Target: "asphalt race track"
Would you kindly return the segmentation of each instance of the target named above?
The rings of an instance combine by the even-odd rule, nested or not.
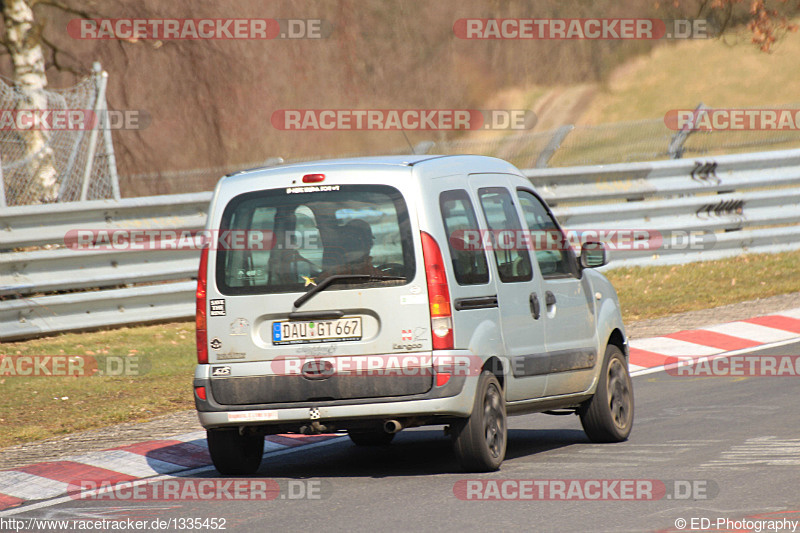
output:
[[[510,418],[509,449],[501,471],[489,474],[463,474],[451,456],[449,440],[438,427],[403,431],[389,447],[358,449],[345,436],[266,457],[257,478],[268,482],[272,492],[269,501],[230,500],[135,501],[62,498],[0,513],[4,530],[10,529],[8,519],[103,520],[171,520],[168,530],[186,530],[188,518],[223,518],[226,531],[340,528],[351,531],[400,530],[593,531],[679,531],[701,526],[703,517],[716,527],[718,520],[800,520],[800,446],[797,377],[685,377],[662,371],[634,376],[636,403],[635,426],[630,440],[620,444],[589,444],[575,416],[530,415]],[[800,355],[800,342],[747,352],[762,355]],[[217,478],[213,468],[204,467],[193,472],[193,480]],[[524,492],[518,480],[539,480],[533,491]],[[26,523],[25,530],[53,531],[38,524]],[[734,530],[737,523],[723,524],[717,531]],[[621,479],[639,490],[625,492]],[[603,480],[604,492],[590,490]]]

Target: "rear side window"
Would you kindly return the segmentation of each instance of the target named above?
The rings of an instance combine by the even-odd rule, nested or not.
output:
[[[466,190],[452,190],[441,193],[439,202],[456,280],[459,285],[487,284],[489,280],[488,264],[482,247],[470,246],[467,238],[470,232],[475,233],[479,232],[476,215]]]
[[[361,274],[403,276],[406,281],[396,281],[391,284],[404,284],[414,278],[415,264],[408,210],[400,192],[393,187],[372,185],[339,185],[333,190],[304,192],[288,189],[275,189],[242,194],[231,200],[224,210],[217,241],[216,279],[219,290],[224,294],[262,294],[306,291],[308,286],[334,274]],[[328,290],[348,289],[348,284],[332,285]],[[388,282],[375,282],[377,286],[383,286]],[[360,284],[361,289],[371,284]]]
[[[514,235],[519,234],[521,226],[511,195],[507,189],[501,187],[479,188],[480,202],[485,215],[488,227],[494,237],[494,250],[499,276],[502,282],[515,282],[528,281],[532,279],[532,266],[528,250],[516,245],[516,239],[511,239],[515,244],[508,246],[500,246],[500,240],[496,237],[502,232],[510,231]]]

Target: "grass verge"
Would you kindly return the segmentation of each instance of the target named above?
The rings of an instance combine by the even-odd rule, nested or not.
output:
[[[662,317],[684,312],[711,308],[751,300],[800,291],[800,250],[776,254],[760,254],[744,255],[723,260],[671,266],[624,268],[610,270],[606,274],[617,290],[625,322]]]
[[[0,448],[83,430],[125,422],[140,421],[171,412],[193,408],[191,385],[195,360],[193,323],[181,322],[86,333],[72,333],[46,338],[0,345],[0,355],[75,355],[136,361],[139,376],[45,377],[0,376]],[[624,268],[609,271],[607,275],[618,291],[625,322],[658,317],[776,295],[800,291],[800,251],[778,254],[746,255],[726,260],[675,266]]]

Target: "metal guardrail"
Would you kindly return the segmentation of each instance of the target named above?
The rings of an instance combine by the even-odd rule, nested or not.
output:
[[[550,205],[562,225],[568,229],[601,229],[606,230],[637,229],[664,236],[666,246],[656,250],[640,249],[616,250],[609,245],[610,267],[679,264],[695,261],[720,259],[746,253],[787,251],[800,248],[800,150],[782,151],[729,155],[699,160],[679,160],[552,169],[532,169],[523,171]]]
[[[199,229],[204,227],[211,192],[189,194],[18,207],[0,209],[0,330],[0,341],[65,331],[161,320],[188,318],[194,315],[193,301],[198,254],[185,251],[152,251],[118,250],[75,251],[63,246],[66,233],[76,229]],[[663,234],[669,246],[658,249],[609,250],[612,263],[608,268],[636,265],[661,265],[722,258],[749,252],[776,252],[800,248],[800,149],[762,153],[730,155],[700,160],[680,160],[550,169],[532,169],[523,171],[552,207],[565,228],[604,230],[636,229]],[[679,232],[694,233],[696,247],[678,246]]]
[[[162,320],[181,319],[193,316],[195,281],[186,281],[196,276],[199,254],[184,250],[106,250],[86,251],[72,250],[64,245],[66,235],[72,230],[155,229],[190,230],[203,228],[212,192],[190,194],[28,206],[0,209],[0,340],[11,340],[58,332]]]

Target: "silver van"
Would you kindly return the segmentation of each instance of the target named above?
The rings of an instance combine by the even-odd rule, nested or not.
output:
[[[519,170],[503,160],[480,156],[398,156],[324,161],[240,172],[221,179],[215,191],[208,215],[209,246],[202,251],[197,290],[197,364],[194,381],[195,402],[216,470],[225,475],[249,474],[259,470],[266,435],[283,433],[314,434],[346,432],[356,445],[387,445],[402,428],[441,424],[452,438],[456,457],[467,471],[496,471],[505,457],[507,438],[506,414],[577,414],[588,437],[595,442],[625,441],[633,424],[633,391],[628,369],[628,346],[615,289],[595,268],[607,263],[603,243],[584,243],[577,257],[547,205]]]

